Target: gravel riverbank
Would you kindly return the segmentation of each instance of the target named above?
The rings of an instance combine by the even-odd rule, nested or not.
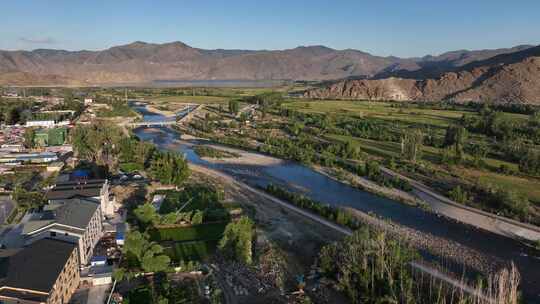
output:
[[[389,236],[397,240],[402,240],[418,250],[426,254],[434,261],[438,262],[438,268],[452,268],[454,277],[461,277],[464,270],[472,270],[479,273],[486,274],[492,273],[504,265],[502,261],[487,256],[479,252],[461,245],[457,243],[396,224],[386,220],[380,219],[361,211],[350,208],[346,208],[361,222],[373,228],[386,231]],[[352,233],[349,229],[338,225],[311,213],[272,196],[261,190],[253,188],[237,181],[231,177],[207,168],[195,165],[189,165],[192,170],[202,173],[218,177],[224,181],[233,183],[260,196],[266,200],[272,201],[279,206],[285,206],[289,209],[335,231],[348,235]]]
[[[494,272],[505,265],[502,260],[499,260],[493,257],[488,257],[484,254],[453,241],[430,234],[421,232],[411,228],[405,227],[387,220],[380,219],[353,208],[344,208],[354,215],[363,223],[375,228],[386,231],[390,235],[396,239],[404,240],[419,251],[428,253],[444,264],[450,263],[455,266],[460,265],[467,269],[476,271],[483,274],[489,274]],[[331,169],[315,166],[314,170],[331,178],[361,189],[414,206],[427,206],[427,204],[413,195],[399,189],[384,187],[364,178],[345,172],[345,180],[339,180]]]

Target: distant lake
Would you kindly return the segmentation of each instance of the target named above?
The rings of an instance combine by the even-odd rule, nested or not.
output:
[[[264,88],[277,87],[292,83],[291,81],[285,80],[156,80],[151,83],[155,86],[174,87],[233,87],[256,88]]]

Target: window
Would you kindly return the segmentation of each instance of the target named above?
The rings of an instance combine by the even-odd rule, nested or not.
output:
[[[57,232],[51,231],[50,234],[51,237],[56,237],[57,234],[55,233]]]

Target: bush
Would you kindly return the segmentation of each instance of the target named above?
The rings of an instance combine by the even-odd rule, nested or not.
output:
[[[119,166],[122,171],[127,173],[131,173],[140,171],[144,170],[144,169],[143,165],[136,163],[130,162],[128,163],[123,163]]]
[[[359,224],[348,211],[318,202],[297,193],[290,192],[277,186],[270,184],[265,190],[269,193],[287,201],[301,208],[309,210],[323,217],[354,230],[355,229],[359,228]]]
[[[449,193],[451,198],[455,201],[459,203],[465,204],[468,200],[468,195],[466,191],[461,188],[459,185],[456,187]]]
[[[217,149],[205,146],[197,146],[194,148],[194,152],[200,157],[206,157],[219,159],[220,158],[232,158],[239,157],[240,155],[236,153],[231,152]]]
[[[237,221],[228,224],[223,234],[223,238],[220,241],[218,246],[225,254],[225,255],[249,265],[252,263],[252,251],[254,232],[254,224],[248,217],[244,216]]]

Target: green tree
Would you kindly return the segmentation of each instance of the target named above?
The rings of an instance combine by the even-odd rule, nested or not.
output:
[[[27,128],[25,129],[24,138],[24,142],[26,147],[29,148],[34,148],[35,146],[35,131],[32,129],[34,128]]]
[[[236,260],[241,261],[249,265],[252,263],[252,246],[254,230],[253,229],[253,223],[247,216],[243,216],[236,222],[229,223],[226,227],[222,238],[219,243],[219,248]]]
[[[239,102],[236,100],[230,100],[228,104],[229,110],[230,113],[236,115],[239,111]]]
[[[98,164],[99,165],[105,165],[111,168],[116,166],[118,161],[120,142],[123,137],[123,133],[118,127],[108,124],[94,124],[87,126],[79,125],[72,131],[72,144],[75,152],[78,157]]]
[[[191,219],[191,224],[194,225],[198,225],[203,223],[204,216],[204,212],[200,210],[197,210],[193,215]]]
[[[150,169],[151,176],[156,179],[162,183],[166,184],[170,184],[178,186],[182,185],[189,176],[190,172],[187,162],[184,157],[179,155],[175,153],[167,152],[159,152],[155,154],[154,158],[151,162]]]
[[[412,294],[415,289],[413,277],[409,267],[405,266],[418,257],[416,252],[394,240],[389,239],[384,233],[372,231],[366,228],[362,228],[343,241],[325,246],[320,252],[319,257],[321,269],[325,276],[335,279],[339,289],[345,293],[352,303],[420,303]],[[421,303],[434,303],[430,301],[422,301]]]
[[[455,201],[463,204],[467,202],[469,198],[467,192],[460,187],[459,185],[453,189],[452,190],[450,193],[450,197]]]
[[[128,260],[135,262],[135,266],[139,267],[146,272],[162,272],[167,270],[170,264],[170,258],[163,254],[163,248],[159,245],[152,242],[148,241],[147,236],[137,231],[127,233],[123,250],[124,254],[127,255]]]
[[[145,203],[145,204],[138,206],[134,211],[134,213],[139,222],[143,224],[146,228],[149,225],[153,225],[159,221],[159,216],[156,211],[155,207],[150,203]]]
[[[21,115],[20,110],[18,107],[11,107],[6,111],[4,120],[7,125],[11,125],[16,124],[20,122]]]
[[[536,112],[530,115],[529,122],[530,126],[535,127],[540,127],[540,111],[536,111]]]
[[[21,186],[22,185],[17,185],[14,190],[12,194],[12,198],[16,201],[18,205],[28,208],[38,208],[42,206],[46,203],[46,199],[44,193],[32,191],[28,191]]]
[[[134,162],[146,168],[148,164],[155,152],[155,147],[153,144],[142,142],[134,138],[124,137],[118,142],[118,148],[121,162]]]
[[[518,216],[522,219],[525,219],[529,213],[530,202],[526,196],[515,191],[510,190],[510,191],[500,188],[496,190],[495,195],[496,204],[510,211],[514,214]]]
[[[540,152],[537,151],[531,148],[530,148],[525,155],[522,156],[519,163],[519,167],[520,171],[527,174],[536,175],[540,175]]]
[[[456,160],[459,164],[464,158],[464,148],[465,142],[468,136],[468,132],[464,127],[460,126],[449,126],[446,131],[444,143],[444,147],[448,147],[452,146],[455,152]]]
[[[143,256],[141,261],[140,261],[142,269],[146,272],[164,272],[169,268],[171,260],[167,255],[163,254],[163,247],[157,244],[153,244],[148,246]]]
[[[364,173],[369,179],[374,180],[378,179],[381,174],[380,164],[379,163],[375,161],[370,160],[365,162],[365,166]]]
[[[344,158],[353,159],[357,159],[360,157],[360,153],[361,151],[359,146],[354,144],[352,141],[348,140],[344,143],[342,151],[342,155]]]
[[[485,156],[486,157],[489,150],[485,143],[481,142],[483,143],[476,144],[472,146],[473,164],[477,167],[481,167],[484,161]]]
[[[249,119],[248,114],[244,112],[243,111],[240,115],[239,119],[242,124],[246,124],[246,123]]]
[[[421,130],[416,129],[416,130],[402,134],[402,155],[411,162],[415,163],[421,156],[423,141],[424,136]]]
[[[290,132],[295,136],[299,136],[302,131],[303,130],[305,126],[302,123],[298,122],[294,122],[290,128]]]

